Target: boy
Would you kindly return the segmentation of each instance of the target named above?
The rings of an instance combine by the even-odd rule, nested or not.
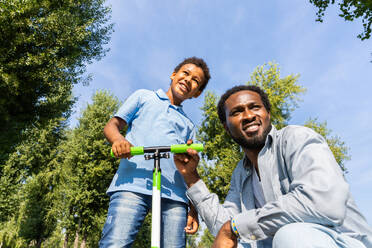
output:
[[[190,139],[195,139],[194,125],[183,111],[181,103],[187,99],[199,96],[207,84],[210,78],[209,69],[205,62],[200,58],[192,57],[186,59],[177,66],[171,76],[171,85],[166,93],[160,89],[155,92],[147,90],[138,90],[130,96],[112,119],[106,124],[104,131],[105,136],[112,145],[112,150],[116,157],[122,158],[118,169],[107,192],[110,196],[110,202],[107,219],[103,229],[100,247],[131,247],[146,215],[151,207],[153,160],[145,160],[143,156],[130,157],[130,146],[163,146],[186,143]],[[192,234],[196,232],[198,227],[197,214],[191,206],[186,219],[188,201],[185,194],[186,188],[182,177],[177,170],[172,159],[165,159],[161,161],[162,175],[162,200],[161,247],[185,247],[185,232]],[[118,132],[127,125],[127,133],[125,138]]]

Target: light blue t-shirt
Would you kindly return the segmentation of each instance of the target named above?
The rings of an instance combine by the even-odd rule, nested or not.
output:
[[[172,105],[168,97],[163,90],[159,89],[156,92],[142,89],[137,91],[130,95],[126,100],[115,115],[115,116],[125,120],[128,126],[126,138],[129,142],[135,146],[168,146],[174,144],[181,144],[186,143],[188,139],[195,139],[195,131],[193,122],[189,119],[183,111],[181,106]],[[137,155],[128,160],[126,159],[121,159],[119,167],[115,175],[107,192],[108,194],[122,190],[152,195],[152,172],[154,165],[154,160],[145,160],[143,155]],[[186,186],[182,177],[175,167],[172,154],[169,159],[161,158],[160,163],[162,176],[161,181],[162,186],[161,191],[162,197],[187,203],[188,201],[185,194]]]

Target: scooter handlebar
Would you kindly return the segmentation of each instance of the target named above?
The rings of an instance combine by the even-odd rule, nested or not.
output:
[[[160,152],[184,153],[186,153],[189,148],[195,150],[199,152],[204,150],[203,144],[189,144],[191,145],[183,144],[174,144],[176,145],[167,146],[163,146],[145,147],[141,146],[133,147],[130,148],[132,157],[133,156],[138,155],[142,155],[146,153],[153,153],[157,151]],[[112,148],[110,153],[112,157],[115,157],[114,152],[113,154]]]

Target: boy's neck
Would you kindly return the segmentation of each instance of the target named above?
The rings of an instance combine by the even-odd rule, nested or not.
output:
[[[166,94],[168,97],[172,105],[180,106],[182,102],[183,101],[178,101],[176,100],[175,102],[175,100],[172,93],[171,88],[169,88],[167,92],[166,93]]]

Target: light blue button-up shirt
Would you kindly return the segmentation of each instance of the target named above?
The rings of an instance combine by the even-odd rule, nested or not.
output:
[[[255,208],[254,194],[252,187],[252,167],[247,159],[241,160],[234,171],[231,180],[231,187],[223,205],[219,204],[218,196],[209,192],[205,184],[200,180],[187,190],[187,194],[210,230],[215,236],[225,222],[234,218],[242,241],[247,242],[258,240],[259,247],[271,247],[271,239],[279,228],[289,223],[302,222],[317,223],[360,240],[367,247],[372,247],[372,231],[365,219],[357,208],[349,191],[349,186],[343,176],[342,172],[324,138],[310,129],[302,126],[288,126],[278,131],[273,127],[268,136],[264,147],[258,155],[258,164],[264,196],[266,204],[260,208]]]
[[[182,110],[182,106],[176,106],[171,104],[169,99],[163,90],[153,91],[141,89],[135,92],[127,99],[115,115],[115,116],[125,120],[128,126],[126,138],[129,142],[135,146],[167,146],[186,143],[188,139],[195,139],[195,132],[193,123]],[[107,192],[111,193],[124,190],[134,192],[150,195],[152,194],[152,172],[154,165],[154,160],[145,160],[143,155],[135,156],[130,159],[121,159],[119,167],[115,175]],[[173,156],[168,159],[162,158],[160,161],[162,175],[161,182],[162,186],[161,191],[163,197],[182,202],[188,202],[187,198],[185,194],[186,188],[184,181],[174,165]]]

